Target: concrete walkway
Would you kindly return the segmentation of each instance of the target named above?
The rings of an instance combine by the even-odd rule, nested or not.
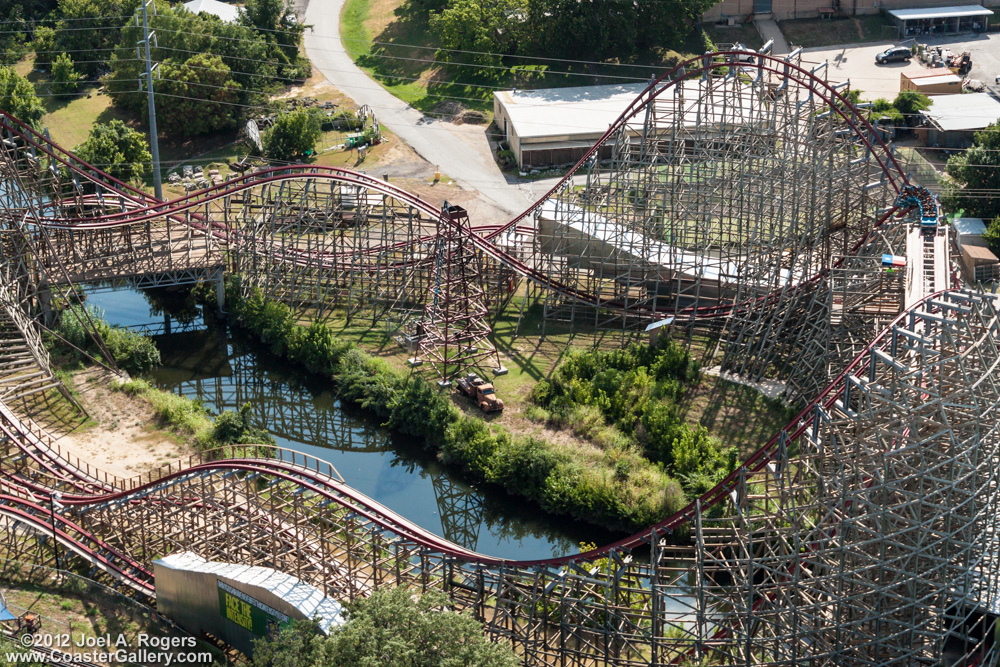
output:
[[[339,18],[345,0],[311,0],[305,14],[304,22],[315,27],[305,32],[304,41],[307,54],[315,66],[333,85],[360,105],[367,104],[373,108],[379,121],[413,148],[421,156],[457,182],[464,189],[478,191],[500,208],[512,214],[519,213],[528,208],[534,197],[530,185],[511,181],[502,173],[490,154],[483,127],[477,128],[478,134],[472,137],[471,126],[458,126],[426,116],[388,92],[359,68],[345,50],[339,37]]]
[[[754,18],[754,24],[765,43],[770,40],[773,40],[772,55],[784,55],[790,53],[791,49],[778,24],[773,18],[763,19]]]

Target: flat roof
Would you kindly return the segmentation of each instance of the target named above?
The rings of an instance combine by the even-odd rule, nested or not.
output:
[[[608,220],[596,212],[550,198],[535,210],[535,217],[562,225],[604,243],[622,253],[649,264],[677,271],[685,277],[717,280],[721,283],[733,284],[746,269],[735,262],[716,257],[708,253],[696,253],[653,240],[624,226]],[[772,266],[773,275],[764,275],[757,279],[757,286],[793,286],[805,279],[804,268],[796,276],[788,269]]]
[[[904,74],[912,83],[920,85],[926,85],[946,83],[961,83],[963,79],[949,71],[939,74],[932,74],[908,75]]]
[[[576,136],[601,136],[647,87],[647,83],[637,83],[528,90],[497,91],[493,94],[503,107],[517,135],[523,141],[551,137],[568,147]],[[737,104],[730,97],[717,107],[727,116],[721,120],[744,122],[751,115],[747,112],[752,104],[752,87],[746,86],[747,95],[741,95]],[[692,90],[693,86],[702,86],[702,81],[685,81],[685,111],[693,114],[700,96]],[[657,102],[666,102],[673,99],[678,86],[672,86],[658,95]]]
[[[930,108],[922,113],[930,119],[943,131],[979,130],[1000,119],[1000,102],[988,93],[970,93],[966,94],[938,95],[933,98],[933,103]]]
[[[991,262],[996,262],[999,260],[992,251],[985,247],[969,245],[963,245],[962,250],[962,254],[967,254],[970,258],[975,259],[983,260]]]
[[[921,8],[890,10],[888,13],[892,16],[903,21],[962,17],[991,16],[995,12],[980,5],[966,5],[964,6],[954,6]]]
[[[953,220],[953,228],[958,235],[983,235],[986,231],[986,226],[982,218],[968,218],[964,217]]]

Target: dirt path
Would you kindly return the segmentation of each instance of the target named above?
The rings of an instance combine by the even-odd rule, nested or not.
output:
[[[53,429],[52,434],[58,438],[58,444],[64,449],[104,471],[123,477],[130,477],[193,453],[193,449],[157,427],[153,408],[146,401],[110,389],[110,378],[92,373],[74,375],[73,386],[78,393],[80,401],[89,413],[92,421],[85,425],[60,434]]]

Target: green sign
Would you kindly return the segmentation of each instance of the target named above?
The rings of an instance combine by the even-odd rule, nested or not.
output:
[[[287,616],[278,611],[221,581],[217,581],[220,609],[222,616],[258,637],[271,636],[290,621]]]

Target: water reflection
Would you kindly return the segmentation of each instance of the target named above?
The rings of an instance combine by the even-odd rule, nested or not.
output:
[[[249,402],[258,425],[268,429],[280,445],[302,451],[332,463],[352,486],[426,528],[461,545],[494,556],[516,559],[540,558],[574,552],[581,541],[603,543],[614,536],[592,528],[539,516],[522,502],[498,493],[482,492],[451,476],[420,444],[409,439],[393,437],[377,423],[341,405],[326,381],[307,376],[270,356],[255,343],[200,315],[188,312],[182,324],[190,329],[153,336],[162,354],[163,366],[151,378],[161,387],[197,399],[212,411],[235,410]],[[167,298],[152,298],[161,315],[154,315],[143,294],[130,290],[104,290],[90,293],[88,300],[103,309],[111,323],[128,326],[147,325],[162,321],[162,313],[170,312]]]

